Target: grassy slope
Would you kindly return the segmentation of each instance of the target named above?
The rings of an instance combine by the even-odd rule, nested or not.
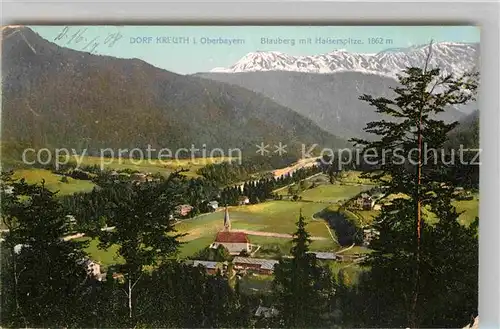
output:
[[[187,169],[184,175],[191,177],[197,177],[196,171],[208,164],[224,161],[230,161],[230,158],[210,158],[188,159],[163,161],[155,160],[145,160],[141,162],[128,159],[104,159],[102,160],[98,157],[85,156],[81,162],[81,165],[96,165],[101,166],[102,162],[104,168],[117,170],[124,169],[130,169],[145,172],[168,174],[179,169]],[[49,170],[34,168],[27,168],[23,169],[18,169],[14,171],[14,179],[24,178],[29,183],[39,183],[44,179],[47,188],[53,192],[59,191],[58,195],[64,195],[79,192],[90,192],[95,185],[89,181],[74,179],[68,176],[68,183],[64,183],[60,181],[61,177],[53,173]]]
[[[118,246],[114,245],[107,249],[103,250],[98,248],[99,240],[97,239],[90,239],[85,237],[76,240],[85,241],[89,241],[89,244],[85,250],[90,256],[94,260],[98,262],[102,265],[107,266],[113,264],[122,263],[123,259],[117,254]]]
[[[479,195],[474,195],[474,200],[465,200],[455,201],[454,204],[458,212],[464,212],[459,217],[460,223],[464,225],[468,225],[473,222],[475,218],[479,216]]]
[[[231,161],[231,158],[226,157],[222,158],[201,158],[189,159],[167,160],[150,159],[138,160],[126,158],[103,158],[91,156],[84,156],[81,165],[99,165],[101,168],[118,170],[123,169],[130,169],[145,172],[157,173],[158,172],[167,174],[179,169],[186,169],[190,170],[184,174],[193,177],[197,177],[196,171],[208,164],[224,162],[225,161]],[[75,157],[71,161],[75,162]]]
[[[479,216],[479,194],[473,194],[474,200],[455,200],[451,203],[456,207],[457,212],[461,213],[458,220],[463,225],[468,225],[474,221],[475,217]],[[430,223],[434,222],[438,218],[433,214],[424,208],[424,212],[427,216],[427,218]],[[404,195],[400,195],[397,197],[404,197]],[[392,197],[393,200],[396,197]],[[388,197],[391,199],[391,196]]]
[[[58,194],[61,195],[71,194],[77,192],[88,192],[92,190],[95,185],[90,181],[83,180],[79,180],[68,177],[68,183],[61,182],[61,176],[55,174],[48,170],[42,169],[25,169],[15,170],[13,178],[16,179],[24,178],[28,184],[39,183],[43,180],[45,180],[45,184],[48,189],[54,192],[59,190]]]
[[[323,209],[324,205],[316,203],[283,201],[271,201],[265,203],[247,206],[230,207],[230,216],[233,229],[245,229],[249,230],[292,234],[295,230],[295,226],[300,210],[309,222],[307,228],[312,236],[326,237],[326,240],[312,241],[311,250],[335,250],[339,247],[331,238],[323,221],[312,219],[312,215]],[[179,258],[185,258],[193,255],[198,251],[210,245],[214,240],[216,233],[223,228],[223,212],[219,211],[196,218],[177,223],[176,228],[179,233],[188,233],[183,239],[184,243],[180,249]],[[284,253],[288,253],[291,246],[291,240],[287,238],[270,237],[249,235],[250,243],[261,245],[265,248],[278,248]],[[93,241],[87,250],[93,258],[102,259],[105,264],[113,259],[114,255],[109,255],[110,251],[100,250],[96,248],[97,243]]]
[[[271,201],[255,205],[234,207],[230,207],[230,216],[233,228],[260,231],[292,234],[295,229],[295,225],[300,209],[309,222],[307,227],[311,235],[331,238],[323,220],[311,218],[313,215],[325,208],[325,201],[329,202],[334,198],[348,199],[369,186],[360,186],[333,184],[326,184],[306,191],[302,194],[304,202],[282,201]],[[213,242],[216,233],[223,228],[223,212],[220,211],[204,215],[195,219],[187,220],[177,224],[176,229],[180,232],[189,234],[183,239],[185,243],[180,250],[179,257],[183,258],[191,256]],[[273,256],[274,252],[266,252],[266,249],[280,250],[283,254],[287,254],[291,246],[291,239],[249,235],[250,243],[264,246],[257,256]],[[465,224],[474,219],[478,212],[478,201],[476,197],[473,201],[456,201],[457,211],[466,211],[459,219]],[[311,250],[336,250],[340,247],[329,238],[323,241],[312,241]],[[364,222],[368,224],[378,212],[372,211],[359,211],[358,215],[364,218]],[[99,255],[106,252],[89,247],[90,254],[109,260],[109,256]],[[349,252],[363,252],[363,250],[354,249]],[[312,202],[305,202],[306,197]]]
[[[307,200],[319,202],[336,202],[346,200],[363,191],[367,190],[372,186],[362,185],[343,185],[337,184],[333,185],[330,184],[326,185],[321,185],[314,188],[303,191],[299,196],[302,196],[302,200]]]
[[[295,230],[295,225],[301,209],[303,214],[308,222],[308,230],[312,236],[325,237],[327,240],[320,241],[313,241],[311,248],[315,250],[332,250],[338,247],[331,238],[323,221],[312,219],[313,215],[324,208],[324,205],[315,203],[284,201],[271,201],[260,204],[246,206],[232,207],[229,208],[231,222],[234,229],[243,229],[257,231],[292,234]],[[193,254],[198,250],[209,245],[213,240],[217,232],[223,228],[223,212],[215,212],[199,218],[183,221],[176,225],[178,232],[189,234],[183,239],[187,242],[181,249],[181,256],[185,257]],[[288,252],[292,240],[285,238],[258,236],[249,235],[250,243],[268,246],[278,246],[285,251]]]

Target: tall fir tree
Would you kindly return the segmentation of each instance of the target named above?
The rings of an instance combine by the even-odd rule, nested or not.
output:
[[[310,235],[306,229],[306,223],[304,218],[301,213],[296,224],[297,230],[294,235],[291,251],[292,258],[288,259],[283,258],[276,266],[275,271],[275,277],[273,281],[273,290],[276,302],[276,307],[279,312],[279,325],[288,328],[322,327],[327,322],[331,315],[328,306],[333,304],[333,298],[335,291],[335,284],[333,276],[329,268],[319,265],[314,253],[309,253],[309,247],[311,242]]]
[[[86,270],[80,262],[86,256],[83,251],[84,243],[63,239],[68,233],[68,221],[64,209],[53,193],[45,188],[44,184],[28,184],[23,180],[14,182],[9,175],[2,174],[1,188],[1,218],[8,231],[2,244],[2,268],[1,272],[2,294],[2,326],[13,327],[48,327],[77,326],[82,325],[84,319],[91,310],[91,305],[86,305],[86,298],[92,288],[92,277],[87,275]],[[6,193],[6,186],[12,188],[11,193]]]
[[[187,185],[183,176],[176,172],[170,175],[168,179],[160,183],[149,182],[131,185],[127,183],[112,184],[111,188],[124,193],[117,193],[125,196],[108,200],[106,207],[107,216],[106,221],[109,227],[114,227],[114,230],[102,231],[100,235],[101,247],[107,248],[113,245],[119,245],[118,252],[123,258],[125,262],[118,270],[123,273],[126,280],[124,290],[127,299],[128,317],[133,325],[135,316],[134,307],[137,297],[134,289],[141,279],[146,266],[154,266],[166,260],[177,252],[180,243],[178,239],[181,235],[175,233],[173,218],[169,216],[175,212],[175,207],[181,203]]]
[[[477,84],[476,74],[468,74],[458,77],[450,75],[442,76],[438,68],[428,69],[426,64],[424,68],[408,68],[398,77],[400,86],[394,89],[395,95],[393,99],[364,95],[359,98],[369,103],[379,113],[387,115],[388,119],[369,123],[365,130],[381,137],[374,141],[353,139],[366,152],[370,151],[370,161],[377,164],[363,174],[386,187],[386,195],[400,196],[384,207],[375,221],[374,227],[380,234],[370,245],[374,252],[370,254],[366,264],[371,267],[371,273],[362,280],[361,291],[365,295],[359,318],[364,320],[364,325],[425,327],[440,326],[457,326],[467,321],[477,306],[477,238],[473,228],[462,227],[457,221],[458,214],[452,205],[454,189],[458,179],[453,175],[457,154],[442,149],[448,134],[457,124],[436,119],[436,115],[455,105],[466,104],[474,98]],[[457,275],[457,270],[467,279],[467,287]],[[426,63],[430,62],[430,51]],[[448,306],[439,306],[442,302]]]

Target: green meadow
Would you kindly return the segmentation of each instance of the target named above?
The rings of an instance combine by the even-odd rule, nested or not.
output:
[[[114,245],[107,249],[101,249],[98,247],[99,241],[97,238],[93,239],[87,237],[76,239],[78,241],[88,241],[88,246],[84,249],[89,255],[91,259],[101,264],[101,265],[108,266],[114,264],[119,264],[123,263],[123,260],[117,252],[119,247],[120,246]]]
[[[127,159],[109,159],[90,156],[85,156],[82,158],[77,158],[81,166],[91,166],[96,165],[105,169],[116,170],[130,169],[142,172],[159,173],[167,175],[177,170],[182,169],[188,170],[182,174],[190,177],[197,177],[197,170],[211,163],[218,163],[231,160],[231,158],[207,158],[191,159],[169,160],[147,160],[143,161]],[[90,181],[74,179],[67,176],[68,183],[61,181],[62,176],[55,174],[49,170],[36,168],[22,168],[14,170],[13,179],[19,179],[23,178],[29,183],[39,183],[45,180],[45,184],[48,189],[54,192],[59,191],[58,194],[63,195],[72,194],[78,192],[90,192],[95,185]],[[76,164],[76,157],[72,157],[69,161]],[[65,158],[60,161],[64,162]]]
[[[347,179],[351,180],[354,184],[345,184],[343,180],[334,184],[327,182],[301,192],[302,200],[297,202],[281,200],[269,201],[254,205],[238,206],[229,207],[232,229],[282,234],[293,234],[296,228],[295,224],[301,211],[308,223],[307,228],[311,236],[325,238],[321,240],[312,240],[311,250],[320,251],[334,251],[340,248],[331,235],[336,239],[336,234],[334,230],[328,228],[326,221],[318,215],[327,207],[333,211],[338,209],[336,202],[349,199],[361,192],[369,189],[373,185],[365,184],[360,184],[356,181],[360,173],[354,173],[346,174]],[[214,241],[216,233],[223,229],[224,210],[220,207],[216,212],[201,215],[195,218],[181,221],[175,225],[177,232],[186,235],[180,239],[183,243],[177,256],[183,258],[192,256],[202,249],[208,246]],[[260,247],[255,256],[269,258],[288,254],[292,244],[290,238],[282,237],[247,234],[251,243]],[[58,189],[63,193],[71,193],[79,188],[91,189],[92,186],[77,185],[89,182],[73,180],[68,183],[61,183],[57,176],[46,170],[29,170],[21,173],[30,180],[38,180],[43,177],[50,189]],[[478,214],[478,195],[474,195],[474,199],[469,201],[454,201],[459,212],[463,211],[459,219],[464,225],[468,225]],[[97,246],[97,240],[92,240],[87,250],[91,257],[105,265],[117,263],[116,247],[101,251]],[[345,211],[344,215],[350,217],[358,223],[365,225],[370,224],[379,212],[374,210]],[[370,251],[365,248],[355,247],[345,253],[365,253]],[[175,163],[169,168],[188,166],[189,161]],[[93,164],[90,160],[86,164]]]
[[[183,174],[190,177],[197,177],[197,170],[209,164],[219,163],[233,160],[229,157],[211,158],[178,159],[174,160],[144,159],[143,160],[126,158],[103,158],[92,156],[85,156],[82,158],[72,156],[69,161],[75,163],[80,160],[82,165],[96,165],[104,169],[117,170],[129,169],[144,172],[168,174],[180,169],[184,169],[188,170]]]
[[[316,250],[334,250],[338,248],[337,244],[333,241],[323,220],[314,219],[313,215],[324,209],[325,204],[306,202],[280,201],[270,201],[254,205],[232,207],[228,208],[233,229],[284,234],[293,234],[296,229],[295,224],[301,211],[308,222],[307,228],[311,236],[324,238],[324,240],[316,240],[312,242],[311,249]],[[185,243],[181,248],[181,256],[189,256],[212,243],[217,232],[223,229],[224,211],[219,211],[209,214],[179,222],[176,226],[177,232],[187,234],[183,239]],[[287,254],[291,246],[291,238],[254,235],[248,234],[250,242],[268,249],[274,249],[278,248]]]
[[[312,242],[311,249],[320,251],[336,250],[340,247],[331,237],[325,222],[319,219],[313,219],[313,215],[324,208],[325,204],[306,202],[278,201],[270,201],[261,204],[235,207],[229,207],[230,218],[233,229],[276,233],[293,234],[296,229],[295,225],[301,210],[308,222],[307,229],[312,236],[325,238],[323,240],[316,240]],[[223,229],[224,211],[217,211],[212,213],[179,222],[175,226],[177,233],[187,234],[181,240],[183,244],[179,251],[178,258],[184,258],[192,256],[200,250],[208,246],[214,241],[216,233]],[[278,254],[288,254],[291,246],[291,238],[254,235],[248,234],[249,240],[253,244],[262,246],[258,254],[263,255],[267,252],[270,256]],[[97,242],[93,239],[86,251],[94,258],[103,262],[104,266],[115,262],[116,250],[101,250],[97,248]]]
[[[451,203],[456,207],[457,212],[460,213],[458,220],[463,225],[469,226],[475,219],[475,218],[479,216],[479,193],[472,193],[473,199],[471,200],[455,200]],[[437,220],[437,216],[428,210],[429,209],[424,208],[423,211],[424,215],[429,223],[433,223]],[[397,198],[405,198],[405,196],[401,194],[397,196],[390,196],[387,198],[391,200]],[[376,215],[376,211],[372,216]]]
[[[91,181],[74,179],[70,177],[67,177],[67,182],[62,182],[61,180],[62,176],[55,174],[49,170],[33,168],[31,169],[21,169],[14,171],[13,179],[19,179],[24,178],[29,184],[40,183],[44,180],[46,188],[53,192],[58,191],[58,195],[66,195],[78,192],[90,192],[95,185]]]
[[[324,202],[333,203],[341,201],[346,201],[359,193],[368,190],[373,186],[365,185],[356,185],[326,184],[324,185],[320,185],[314,188],[303,191],[300,195],[303,201],[305,200],[319,202]]]

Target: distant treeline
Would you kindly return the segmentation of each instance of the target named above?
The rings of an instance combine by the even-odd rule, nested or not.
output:
[[[226,186],[233,183],[242,182],[253,178],[256,179],[256,176],[265,176],[265,172],[275,169],[289,166],[297,160],[296,157],[279,157],[276,156],[272,157],[254,157],[246,159],[240,163],[234,162],[224,162],[216,164],[210,164],[197,170],[197,173],[207,179],[215,182],[220,185]],[[268,176],[272,174],[269,173]]]

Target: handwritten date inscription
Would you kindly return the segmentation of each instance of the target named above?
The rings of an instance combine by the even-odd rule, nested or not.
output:
[[[60,41],[65,46],[74,46],[81,45],[80,50],[85,51],[92,53],[97,53],[100,47],[111,47],[115,46],[118,41],[124,37],[119,31],[113,32],[109,32],[104,35],[96,35],[88,36],[88,28],[77,28],[73,27],[65,26],[54,39],[54,41]]]

